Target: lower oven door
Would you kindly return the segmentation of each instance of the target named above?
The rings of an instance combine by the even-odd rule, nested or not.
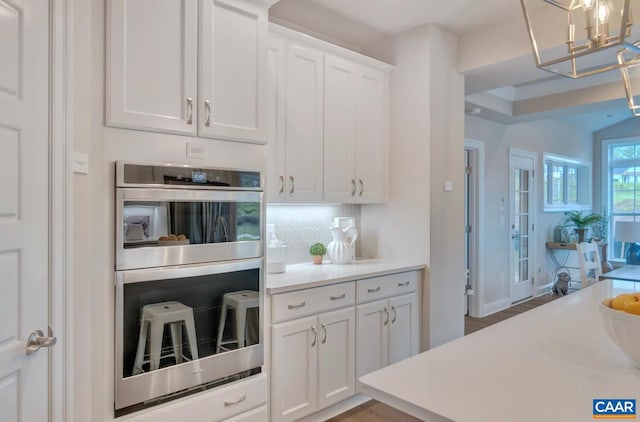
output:
[[[218,263],[116,272],[115,347],[115,410],[159,399],[201,385],[234,380],[262,366],[263,360],[262,306],[263,260],[259,258]]]

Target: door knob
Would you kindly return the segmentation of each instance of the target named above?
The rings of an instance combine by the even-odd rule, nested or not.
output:
[[[48,328],[48,336],[44,336],[44,333],[40,330],[36,330],[30,334],[27,344],[26,354],[29,355],[37,351],[42,347],[51,347],[55,345],[58,339],[53,335],[53,330],[50,325]]]

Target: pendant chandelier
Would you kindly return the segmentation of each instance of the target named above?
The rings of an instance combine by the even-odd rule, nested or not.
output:
[[[629,0],[520,0],[524,15],[535,61],[538,68],[560,75],[572,78],[580,78],[620,68],[640,60],[634,56],[630,62],[620,63],[611,48],[616,47],[636,48],[627,41],[633,25]]]

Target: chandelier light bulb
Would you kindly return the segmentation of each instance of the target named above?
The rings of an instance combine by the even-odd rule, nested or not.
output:
[[[598,17],[600,24],[604,24],[608,22],[609,16],[609,9],[606,3],[602,2],[599,6],[598,13]]]

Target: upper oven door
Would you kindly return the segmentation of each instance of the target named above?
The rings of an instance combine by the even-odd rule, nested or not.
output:
[[[263,223],[262,192],[247,191],[179,189],[123,188],[117,188],[116,193],[116,270],[122,270],[232,260],[259,257],[263,255],[261,238]]]

